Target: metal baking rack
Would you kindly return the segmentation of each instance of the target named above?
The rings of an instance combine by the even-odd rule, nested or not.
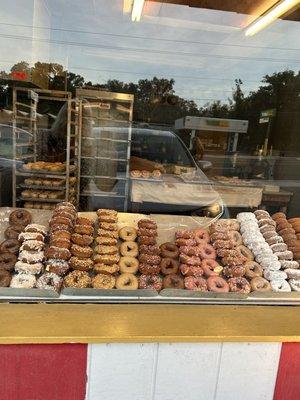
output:
[[[82,129],[81,160],[81,188],[80,192],[81,200],[81,208],[85,209],[85,204],[91,203],[93,198],[95,203],[99,209],[111,199],[120,200],[115,208],[119,211],[126,211],[128,207],[128,202],[130,186],[130,175],[129,166],[131,146],[132,123],[134,96],[129,94],[119,93],[88,89],[76,89],[76,97],[82,100],[82,121],[83,125]],[[91,143],[89,148],[85,146],[87,142]],[[90,125],[90,129],[85,128]],[[100,190],[95,190],[97,186]]]
[[[81,114],[81,101],[77,99],[71,99],[71,92],[37,89],[30,90],[29,88],[18,87],[13,88],[13,175],[12,179],[13,191],[13,207],[20,206],[24,201],[37,202],[46,202],[53,203],[63,201],[72,201],[77,207],[79,202],[80,162],[81,134],[81,127],[82,123]],[[38,149],[39,135],[37,112],[38,105],[41,100],[60,102],[66,105],[66,138],[65,161],[65,171],[31,170],[25,170],[22,163],[27,162],[35,162],[44,158],[41,150]],[[26,188],[39,190],[50,190],[55,191],[60,190],[64,190],[64,197],[60,199],[23,198],[20,194],[20,190]],[[65,184],[61,187],[49,187],[25,185],[24,180],[27,177],[38,177],[46,179],[65,179]],[[20,140],[20,124],[22,128],[22,135],[27,137],[26,142]],[[70,177],[76,177],[75,185],[70,183]],[[75,188],[74,192],[70,193],[71,186]],[[26,153],[19,150],[27,148]]]

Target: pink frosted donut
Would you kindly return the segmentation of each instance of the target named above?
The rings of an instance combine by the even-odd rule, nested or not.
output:
[[[180,271],[182,275],[187,276],[191,276],[198,277],[202,276],[204,272],[202,268],[199,266],[193,266],[185,264],[181,264],[180,267]]]
[[[216,276],[218,275],[216,271],[215,273],[215,269],[221,266],[215,260],[211,259],[204,259],[201,264],[201,269],[202,267],[205,276],[208,277],[212,276]]]
[[[199,252],[199,248],[196,246],[183,246],[179,248],[180,254],[182,254],[190,256],[197,256]]]
[[[222,293],[229,292],[229,286],[226,281],[222,278],[218,276],[210,276],[207,280],[207,282],[208,290],[214,292],[218,293]]]
[[[216,259],[216,252],[214,248],[210,244],[200,245],[200,250],[199,254],[202,259]]]
[[[196,246],[197,244],[196,240],[194,239],[179,238],[175,240],[175,244],[180,247],[185,246]]]
[[[185,288],[189,290],[206,292],[208,290],[207,283],[205,279],[201,277],[200,277],[189,276],[184,278],[184,284]]]

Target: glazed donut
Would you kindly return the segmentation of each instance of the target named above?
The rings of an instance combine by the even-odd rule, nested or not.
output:
[[[101,222],[100,220],[99,224],[99,228],[105,230],[109,231],[113,231],[117,232],[118,231],[118,227],[117,223],[115,223]]]
[[[162,289],[162,278],[158,275],[147,275],[141,274],[138,280],[139,282],[139,288],[142,289],[150,289],[154,290],[159,291]]]
[[[196,246],[197,244],[196,240],[194,239],[179,238],[175,240],[175,244],[179,247],[188,246]]]
[[[55,273],[56,275],[63,276],[68,272],[70,267],[68,262],[64,260],[54,259],[50,259],[45,262],[45,270],[48,272]]]
[[[1,270],[0,268],[0,287],[8,287],[10,286],[11,278],[11,274],[6,270]]]
[[[114,274],[120,271],[118,270],[120,269],[118,264],[104,265],[106,264],[97,263],[99,264],[95,264],[93,269],[95,273],[104,273]]]
[[[118,232],[116,231],[110,231],[103,229],[99,228],[97,232],[100,237],[104,237],[114,239],[118,239]]]
[[[36,287],[40,289],[53,290],[57,292],[59,292],[60,289],[62,285],[63,279],[59,276],[54,273],[48,272],[46,272],[38,278],[36,283]]]
[[[20,261],[17,261],[15,265],[15,271],[19,272],[20,273],[35,274],[33,275],[41,273],[43,270],[43,265],[41,262],[37,263],[33,263],[31,264]]]
[[[165,276],[163,279],[163,288],[171,288],[180,289],[184,289],[184,280],[179,275],[173,274],[172,274]]]
[[[207,282],[208,290],[214,292],[218,293],[222,293],[229,292],[229,286],[228,284],[224,279],[219,276],[210,276],[207,280]]]
[[[180,262],[184,264],[200,266],[201,264],[201,259],[199,257],[193,256],[189,256],[182,254],[181,254],[179,258],[180,258]]]
[[[94,264],[92,260],[90,258],[84,259],[79,258],[74,256],[72,256],[69,261],[69,266],[75,270],[86,271],[88,271],[92,269]]]
[[[92,279],[92,287],[96,289],[103,289],[107,290],[112,289],[115,287],[116,281],[115,277],[111,275],[107,274],[98,274],[93,278]]]
[[[140,264],[139,265],[139,271],[141,274],[148,275],[158,275],[160,272],[160,265],[156,264],[153,265],[149,264],[142,263]]]
[[[7,239],[0,244],[0,253],[2,253],[9,252],[14,254],[18,254],[20,246],[20,245],[17,239]]]
[[[73,243],[70,250],[71,252],[71,254],[81,259],[83,259],[90,258],[93,254],[93,249],[87,246],[81,246],[74,244]]]
[[[116,246],[118,241],[114,238],[104,237],[98,237],[100,236],[96,237],[95,242],[99,245],[105,245],[112,246]]]
[[[27,289],[34,288],[36,283],[36,278],[34,275],[28,274],[19,273],[19,274],[13,276],[10,283],[10,287],[15,288],[22,288]]]
[[[9,221],[10,225],[20,225],[24,227],[25,226],[31,223],[32,219],[31,213],[28,211],[23,209],[19,209],[12,212],[11,213],[9,216]]]
[[[244,276],[245,274],[245,267],[242,265],[235,265],[237,266],[233,266],[229,267],[230,266],[225,266],[223,269],[223,273],[227,278],[240,277]]]
[[[188,276],[184,278],[184,285],[187,290],[189,290],[205,292],[208,290],[207,283],[205,279],[201,277]]]
[[[245,278],[241,277],[239,277],[229,278],[228,283],[230,292],[246,293],[250,293],[251,289],[251,287],[247,280]]]
[[[160,256],[145,254],[140,254],[139,257],[139,261],[142,263],[153,265],[157,265],[160,264],[161,260],[161,258]]]
[[[211,276],[215,276],[218,275],[219,271],[220,271],[222,271],[222,267],[214,260],[212,259],[206,259],[201,262],[201,267],[203,270],[204,274],[207,278]],[[220,270],[220,266],[221,268],[221,270]]]
[[[181,264],[180,267],[180,271],[183,276],[193,276],[198,277],[203,275],[204,273],[202,267],[197,266],[193,266],[186,264]]]
[[[87,246],[91,245],[93,241],[93,237],[88,235],[81,235],[77,233],[73,233],[71,237],[71,241],[75,244],[81,246]]]
[[[101,245],[97,245],[99,246],[95,246],[94,251],[99,254],[106,254],[110,255],[117,254],[118,252],[118,247],[116,246],[111,246]]]
[[[133,273],[133,274],[137,272],[139,267],[139,261],[135,258],[131,256],[123,256],[125,257],[121,257],[118,266],[119,264],[120,271],[123,273]]]
[[[39,251],[44,249],[45,244],[43,241],[31,240],[26,240],[28,241],[24,241],[20,248],[20,251],[26,250],[33,251],[31,250],[35,250]]]
[[[80,217],[80,216],[76,218],[76,225],[88,225],[93,227],[94,225],[93,221],[91,219],[84,217]]]
[[[64,286],[68,288],[68,287],[79,288],[86,288],[91,286],[91,278],[90,278],[88,273],[84,271],[78,270],[77,270],[70,272],[64,279]]]
[[[139,248],[139,253],[142,254],[156,255],[160,255],[160,248],[158,246],[154,245],[140,245]]]
[[[198,228],[193,231],[194,233],[194,237],[197,243],[201,243],[204,242],[209,243],[210,241],[210,236],[208,232],[204,229]]]
[[[116,255],[105,255],[95,254],[93,258],[96,264],[97,263],[102,263],[107,265],[116,264],[118,263],[120,259],[119,255],[115,254]]]
[[[76,224],[74,227],[74,232],[79,234],[84,235],[92,236],[94,232],[94,227],[90,225],[88,225]]]
[[[242,255],[243,256],[249,261],[253,261],[254,260],[254,256],[252,252],[247,247],[243,245],[241,245],[237,247],[238,249]]]
[[[49,248],[45,250],[45,257],[49,259],[50,258],[65,260],[67,260],[66,261],[70,259],[71,255],[70,251],[67,249],[57,247],[53,246],[50,246]]]
[[[121,228],[119,231],[119,236],[122,240],[127,241],[135,241],[137,237],[137,230],[133,227],[126,226],[126,227]]]
[[[162,258],[160,265],[161,271],[162,274],[165,275],[173,274],[177,274],[179,266],[177,261],[172,258]]]
[[[195,236],[194,231],[190,230],[180,230],[175,232],[175,238],[178,239],[195,239]]]
[[[250,284],[252,291],[257,291],[261,292],[270,291],[272,290],[270,283],[265,279],[257,276],[251,279]]]
[[[231,241],[236,245],[234,246],[238,246],[243,244],[243,240],[241,234],[237,231],[228,231],[228,236]]]
[[[21,225],[10,225],[4,232],[4,237],[7,239],[18,239],[19,236],[24,229],[25,228]]]
[[[153,229],[157,229],[157,225],[155,221],[150,219],[142,219],[138,221],[138,227],[140,228]]]
[[[244,264],[245,270],[245,277],[249,279],[251,279],[262,276],[262,268],[257,262],[253,261],[248,261]]]
[[[170,242],[167,242],[160,245],[161,255],[162,257],[169,258],[176,258],[179,256],[179,252],[178,248],[175,244]]]
[[[286,219],[286,215],[285,214],[281,212],[278,212],[272,215],[272,219],[276,221],[278,219],[282,219],[280,218]]]
[[[31,264],[39,263],[43,261],[44,259],[44,252],[42,251],[26,251],[24,250],[20,252],[18,257],[19,261],[20,261]]]
[[[140,228],[139,228],[137,232],[138,236],[142,236],[155,237],[157,236],[157,229]]]
[[[278,233],[280,236],[289,235],[289,234],[294,235],[296,233],[296,229],[290,228],[286,228],[279,230]]]
[[[138,288],[138,280],[136,276],[132,274],[128,273],[124,273],[120,275],[119,275],[116,280],[116,288],[122,290],[137,290]]]
[[[203,259],[216,259],[216,252],[214,248],[209,244],[202,244],[204,245],[200,245],[200,247],[199,256]]]
[[[48,229],[44,226],[39,224],[30,224],[25,227],[25,232],[29,232],[38,233],[42,234],[44,236],[48,235],[47,234]]]
[[[117,212],[117,211],[110,209],[98,209],[96,212],[98,217],[101,218],[103,216],[112,216],[116,218],[118,213]]]
[[[17,258],[14,254],[9,252],[5,252],[5,253],[0,254],[0,271],[3,270],[12,271],[14,268],[16,261],[17,263]]]
[[[139,252],[138,249],[138,245],[136,242],[132,241],[126,241],[120,244],[120,252],[122,256],[124,256],[137,257]]]

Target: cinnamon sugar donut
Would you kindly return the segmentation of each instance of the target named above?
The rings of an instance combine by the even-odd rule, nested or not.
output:
[[[208,290],[207,283],[205,279],[201,277],[200,277],[189,276],[184,278],[184,285],[187,290],[189,290],[205,292]]]

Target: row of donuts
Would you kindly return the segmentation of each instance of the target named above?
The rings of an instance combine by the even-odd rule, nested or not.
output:
[[[284,242],[288,246],[288,250],[293,252],[293,258],[296,260],[300,260],[300,218],[293,218],[287,219],[285,213],[279,212],[272,215],[272,219],[276,222],[276,229],[277,233],[281,236]]]

